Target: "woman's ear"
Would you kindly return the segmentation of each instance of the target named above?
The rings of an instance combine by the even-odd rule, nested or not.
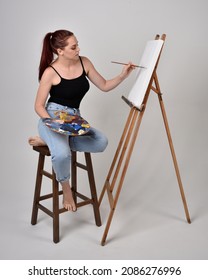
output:
[[[58,55],[62,55],[63,54],[63,50],[59,48],[58,47],[57,52]]]

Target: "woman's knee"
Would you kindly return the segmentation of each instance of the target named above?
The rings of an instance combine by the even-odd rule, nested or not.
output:
[[[108,144],[108,139],[105,135],[101,135],[103,136],[98,140],[98,146],[97,144],[98,148],[98,152],[103,152],[106,148]]]
[[[98,134],[100,135],[96,135],[96,136],[93,140],[92,146],[91,150],[92,148],[91,152],[96,153],[103,152],[106,148],[108,144],[108,140],[106,136],[103,134]]]

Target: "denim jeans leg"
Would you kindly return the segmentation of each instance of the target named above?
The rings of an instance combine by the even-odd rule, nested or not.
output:
[[[95,153],[103,152],[106,148],[108,144],[108,140],[104,134],[98,130],[94,128],[90,128],[90,129],[87,134],[86,134],[79,136],[73,136],[69,138],[69,141],[71,149],[74,151],[84,152]]]
[[[57,181],[61,182],[69,180],[70,176],[71,158],[71,150],[76,151],[83,152],[98,153],[104,151],[108,144],[108,140],[104,134],[95,128],[91,128],[87,134],[78,136],[70,136],[60,134],[51,130],[51,129],[44,125],[44,124],[40,118],[38,128],[40,137],[43,139],[48,146],[51,154],[52,163],[54,171],[56,175]],[[55,111],[64,111],[72,115],[81,115],[79,110],[51,102],[47,104],[46,109],[52,119],[56,117]]]
[[[38,128],[40,137],[45,141],[49,148],[51,155],[52,164],[54,171],[56,175],[56,179],[60,182],[69,180],[70,176],[71,156],[71,150],[69,146],[69,137],[66,135],[62,135],[57,133],[53,131],[49,128],[45,126],[41,119],[40,118]]]

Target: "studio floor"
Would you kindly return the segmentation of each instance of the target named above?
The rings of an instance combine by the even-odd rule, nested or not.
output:
[[[0,212],[1,225],[0,254],[0,258],[9,260],[16,259],[20,260],[25,259],[30,260],[49,259],[47,260],[84,259],[90,260],[111,259],[175,259],[200,260],[208,258],[208,243],[207,239],[208,219],[208,211],[207,202],[208,190],[202,185],[198,186],[197,190],[186,190],[186,196],[192,223],[187,223],[183,206],[175,177],[173,176],[169,185],[161,184],[159,178],[154,178],[154,184],[148,187],[143,180],[143,186],[134,189],[134,192],[128,190],[133,187],[134,182],[130,178],[126,180],[109,232],[105,246],[100,244],[109,211],[109,206],[106,196],[100,208],[103,226],[99,227],[95,225],[92,207],[90,205],[79,208],[76,213],[63,213],[60,217],[60,243],[54,244],[52,240],[52,219],[43,212],[39,212],[38,222],[34,227],[30,223],[33,191],[29,190],[24,193],[20,191],[21,186],[17,183],[8,205],[8,194],[6,190],[1,194],[1,208],[5,210]],[[157,192],[152,190],[157,187]]]

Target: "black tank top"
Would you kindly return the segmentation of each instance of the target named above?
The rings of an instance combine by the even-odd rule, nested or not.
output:
[[[76,78],[72,79],[66,79],[62,78],[55,68],[54,68],[50,65],[59,76],[61,79],[60,83],[52,86],[50,92],[50,96],[48,102],[52,102],[60,104],[64,106],[68,106],[69,107],[78,109],[80,105],[80,103],[84,96],[86,94],[90,87],[88,79],[86,77],[86,73],[80,56],[80,60],[83,70],[83,71],[82,75]]]

